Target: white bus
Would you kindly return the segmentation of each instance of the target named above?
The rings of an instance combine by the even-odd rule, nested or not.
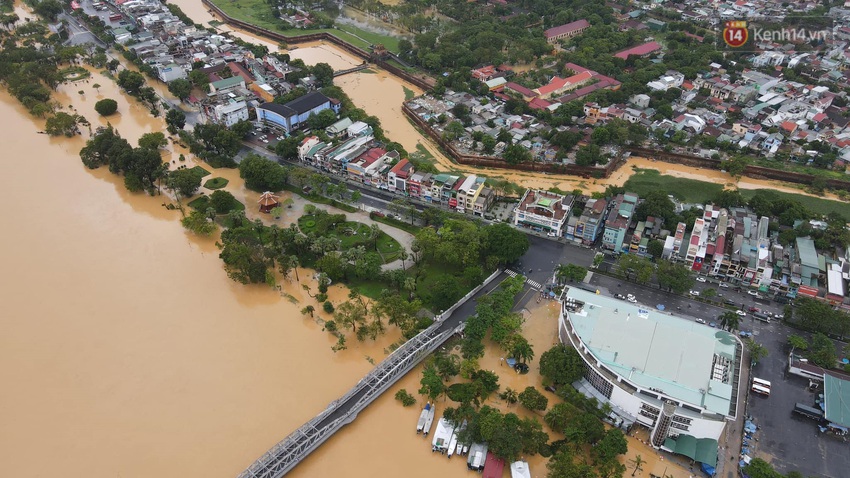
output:
[[[754,383],[752,386],[751,391],[758,394],[768,397],[770,396],[770,389],[766,388]]]
[[[753,377],[753,383],[754,385],[758,385],[769,390],[771,389],[771,382],[755,377]]]

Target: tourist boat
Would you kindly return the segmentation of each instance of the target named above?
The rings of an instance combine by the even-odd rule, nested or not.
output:
[[[469,449],[466,445],[459,440],[458,439],[455,452],[458,456],[465,454],[465,451]],[[468,421],[464,420],[456,432],[456,435],[465,429]]]
[[[430,411],[432,407],[429,401],[421,412],[417,424],[416,433],[418,434],[422,433]]]
[[[511,478],[531,478],[531,474],[527,462],[521,461],[518,461],[511,463],[510,468],[511,474]]]
[[[434,419],[435,415],[435,410],[436,406],[429,403],[430,407],[427,408],[427,413],[425,421],[422,430],[425,437],[430,433]]]
[[[444,418],[442,418],[438,421],[437,426],[432,442],[432,452],[438,451],[441,453],[445,453],[448,448],[449,444],[454,432],[454,427],[449,421]]]
[[[475,471],[481,471],[484,466],[488,450],[487,445],[477,443],[473,443],[469,449],[467,463],[469,469]]]
[[[447,453],[448,458],[452,458],[450,457],[455,453],[457,446],[457,434],[453,433],[449,442]]]

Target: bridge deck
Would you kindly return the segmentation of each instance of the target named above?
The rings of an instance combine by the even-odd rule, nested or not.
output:
[[[342,397],[328,405],[326,409],[274,446],[240,474],[238,478],[278,478],[284,475],[343,426],[352,422],[361,411],[397,381],[455,334],[463,330],[466,319],[475,312],[475,298],[488,294],[492,289],[487,286],[496,279],[502,280],[509,276],[504,272],[498,271],[492,275],[476,290],[466,296],[429,327],[394,351]]]

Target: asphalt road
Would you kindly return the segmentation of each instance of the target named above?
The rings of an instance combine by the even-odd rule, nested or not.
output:
[[[757,321],[753,327],[756,341],[766,346],[771,353],[752,369],[752,375],[771,382],[771,396],[766,398],[753,394],[749,395],[747,410],[761,428],[757,433],[756,455],[770,461],[777,470],[784,474],[796,470],[807,476],[842,478],[848,476],[850,468],[850,454],[847,443],[830,435],[820,434],[815,422],[792,413],[795,403],[799,402],[814,407],[815,394],[808,391],[808,380],[787,373],[787,335],[797,332],[779,323],[766,324]]]

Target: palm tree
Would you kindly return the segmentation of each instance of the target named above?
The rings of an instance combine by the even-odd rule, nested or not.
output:
[[[295,273],[296,279],[300,283],[300,279],[298,275],[298,271],[297,269],[300,265],[300,263],[299,258],[295,255],[290,255],[289,258],[289,263],[292,269]]]
[[[402,246],[401,250],[400,251],[399,256],[403,263],[403,269],[407,270],[406,269],[406,265],[405,262],[410,256],[410,255],[406,249]]]
[[[235,227],[239,227],[243,226],[246,218],[245,210],[233,210],[230,214],[230,218],[231,222]]]
[[[515,405],[518,401],[518,392],[510,388],[506,388],[506,389],[500,396],[504,401],[510,405]]]
[[[93,83],[93,87],[99,94],[99,89],[101,86],[100,84],[96,83],[94,85]]]
[[[719,318],[720,324],[723,329],[731,331],[739,328],[739,322],[740,318],[735,312],[727,311],[722,314]]]
[[[634,457],[635,458],[630,460],[630,463],[635,467],[633,472],[630,476],[635,476],[636,472],[640,470],[641,472],[642,470],[642,465],[647,462],[645,462],[639,454]]]
[[[408,291],[408,301],[413,297],[413,294],[416,289],[416,279],[413,277],[405,277],[404,282],[402,288]]]
[[[369,241],[372,242],[373,246],[376,251],[378,250],[377,241],[380,236],[381,231],[380,227],[376,224],[370,225],[369,237]]]
[[[315,308],[312,305],[308,305],[302,309],[301,313],[305,315],[310,315],[311,319],[314,315]]]
[[[532,345],[523,337],[518,335],[515,340],[512,340],[512,344],[510,354],[521,363],[525,363],[530,360],[533,360],[535,355]]]

